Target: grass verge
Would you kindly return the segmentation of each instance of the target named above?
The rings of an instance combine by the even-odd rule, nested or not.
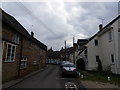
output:
[[[101,82],[108,83],[116,85],[120,85],[120,76],[112,74],[112,73],[103,72],[91,71],[80,71],[81,75],[82,75],[85,77],[80,79],[82,80],[86,80],[93,81],[97,81]],[[108,80],[108,77],[110,77],[110,80]]]

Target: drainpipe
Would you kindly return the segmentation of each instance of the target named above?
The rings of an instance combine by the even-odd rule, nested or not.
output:
[[[22,55],[23,43],[23,36],[21,36],[21,40],[20,44],[21,42],[20,51],[20,57],[19,61],[18,74],[18,79],[20,76],[20,68]]]

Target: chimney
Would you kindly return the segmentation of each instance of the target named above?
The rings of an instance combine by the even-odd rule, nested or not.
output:
[[[34,33],[32,32],[31,31],[31,36],[34,37]]]
[[[103,25],[101,23],[99,26],[99,27],[100,32],[103,28]]]

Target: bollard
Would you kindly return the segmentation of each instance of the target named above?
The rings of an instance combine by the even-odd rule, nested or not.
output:
[[[80,72],[78,74],[80,77]]]
[[[81,79],[82,78],[85,76],[81,75]]]
[[[108,77],[108,81],[110,81],[110,77]]]

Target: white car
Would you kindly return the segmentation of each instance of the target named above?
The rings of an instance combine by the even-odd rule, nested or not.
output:
[[[61,68],[65,65],[63,64],[70,63],[69,61],[62,61],[60,65]]]
[[[78,73],[78,72],[75,65],[72,63],[65,63],[62,68],[62,75],[65,75],[67,74],[76,75],[77,77]]]

